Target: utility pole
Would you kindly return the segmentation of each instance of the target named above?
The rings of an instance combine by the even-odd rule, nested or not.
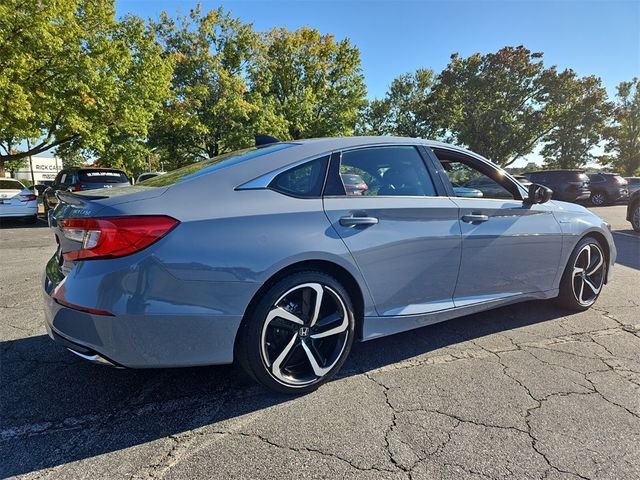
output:
[[[35,186],[35,178],[33,168],[32,157],[33,156],[29,155],[29,164],[31,176],[32,183],[32,187]],[[27,149],[30,150],[30,142],[28,138],[27,141]]]

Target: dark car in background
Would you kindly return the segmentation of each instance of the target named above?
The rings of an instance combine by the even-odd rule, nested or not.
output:
[[[591,205],[600,206],[621,201],[627,201],[629,197],[629,192],[627,187],[628,183],[624,178],[617,174],[613,173],[606,173],[601,172],[597,173],[590,173],[586,175],[589,177],[591,194],[590,199]]]
[[[627,182],[627,187],[630,196],[636,191],[640,190],[640,177],[624,177]]]
[[[533,183],[543,185],[553,190],[553,199],[570,202],[577,202],[589,199],[591,195],[589,178],[583,171],[566,169],[567,170],[553,170],[529,172],[525,172],[523,176]]]
[[[57,205],[58,201],[56,194],[59,191],[77,192],[95,189],[121,187],[130,185],[130,181],[126,174],[121,170],[108,168],[97,168],[67,168],[60,171],[56,177],[52,185],[44,191],[43,205],[46,212]]]

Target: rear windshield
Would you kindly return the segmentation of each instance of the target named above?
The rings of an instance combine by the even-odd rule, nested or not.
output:
[[[129,179],[124,172],[105,170],[83,170],[78,172],[79,182],[82,183],[98,183],[102,184],[125,183],[129,183]]]
[[[264,147],[254,147],[236,151],[221,155],[189,165],[167,173],[144,181],[144,186],[156,187],[167,186],[189,179],[210,173],[254,158],[272,153],[295,146],[297,144],[291,143],[280,143]]]
[[[21,190],[25,188],[24,185],[19,182],[20,181],[14,180],[13,180],[4,179],[0,180],[0,189],[17,189]]]

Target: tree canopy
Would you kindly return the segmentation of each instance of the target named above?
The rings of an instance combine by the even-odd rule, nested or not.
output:
[[[114,135],[144,139],[147,134],[147,127],[160,103],[168,94],[171,66],[162,56],[162,49],[155,41],[153,33],[142,19],[130,16],[116,22],[113,1],[103,0],[84,1],[66,0],[46,2],[7,0],[0,3],[0,172],[7,162],[17,160],[58,147],[63,151],[88,151],[92,155],[100,154],[112,141]],[[25,148],[26,140],[30,140],[30,148]]]
[[[442,73],[423,68],[395,77],[383,98],[367,101],[359,49],[349,41],[305,26],[293,31],[281,27],[262,33],[220,8],[204,12],[200,6],[181,17],[162,13],[158,19],[146,21],[131,15],[116,20],[113,0],[4,0],[0,5],[0,171],[16,168],[26,157],[52,150],[67,163],[79,164],[85,159],[137,174],[153,166],[170,169],[252,144],[255,134],[268,134],[285,140],[313,137],[364,134],[436,138],[465,146],[506,167],[536,150],[550,167],[579,167],[594,161],[628,174],[640,173],[640,97],[637,79],[619,84],[616,101],[610,103],[599,77],[580,77],[573,71],[544,66],[543,55],[520,46],[462,57],[455,52]]]
[[[635,77],[632,81],[620,83],[617,88],[617,96],[613,108],[612,124],[606,129],[605,134],[606,139],[605,150],[608,154],[604,159],[605,164],[628,176],[640,175],[640,81]]]

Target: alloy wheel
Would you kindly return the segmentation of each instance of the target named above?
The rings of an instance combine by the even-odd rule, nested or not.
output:
[[[580,304],[584,306],[589,306],[593,304],[597,298],[604,282],[605,272],[606,265],[604,255],[600,247],[594,243],[589,243],[582,248],[576,257],[573,269],[572,282],[574,296]]]
[[[261,337],[261,351],[263,362],[274,379],[289,387],[303,387],[317,382],[330,372],[340,359],[349,339],[349,315],[344,301],[337,292],[325,285],[316,282],[297,285],[289,290],[279,298],[271,308],[264,322]]]
[[[604,205],[606,201],[606,196],[602,193],[595,193],[591,195],[591,200],[594,205],[599,206]]]

